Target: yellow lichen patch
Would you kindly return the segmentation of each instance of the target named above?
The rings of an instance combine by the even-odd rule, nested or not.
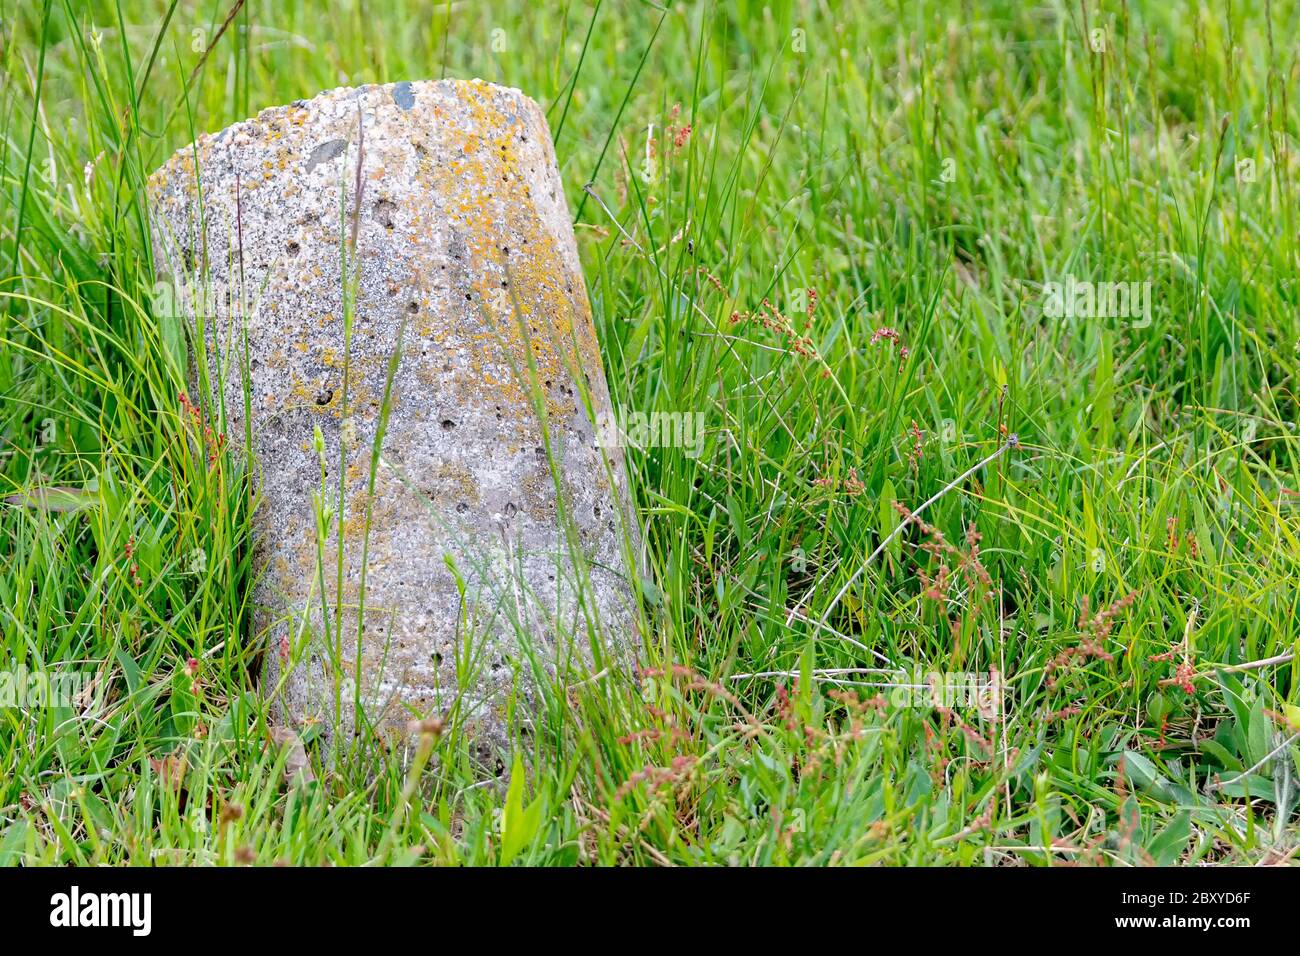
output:
[[[580,276],[571,273],[519,169],[520,156],[514,140],[529,129],[523,117],[506,117],[494,102],[490,87],[462,82],[452,87],[466,115],[462,125],[453,129],[451,145],[461,156],[441,167],[423,162],[418,173],[428,177],[435,193],[444,196],[469,253],[466,269],[477,307],[486,318],[491,334],[475,342],[479,359],[472,363],[482,382],[518,408],[531,405],[530,357],[546,396],[549,415],[570,415],[577,405],[561,396],[559,385],[577,377],[586,363],[600,363]],[[516,248],[500,248],[495,240],[502,235],[516,237]],[[476,131],[485,129],[501,131],[489,140]],[[537,144],[546,138],[534,129]]]

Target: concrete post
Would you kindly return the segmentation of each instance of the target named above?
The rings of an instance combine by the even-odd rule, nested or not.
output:
[[[156,267],[190,326],[194,387],[224,405],[228,440],[242,449],[247,424],[259,475],[254,636],[267,641],[263,685],[285,723],[300,729],[318,721],[328,745],[355,731],[354,698],[374,725],[404,728],[412,718],[449,718],[473,735],[486,761],[506,742],[504,708],[512,686],[529,700],[533,665],[552,672],[575,660],[627,659],[636,641],[634,580],[640,546],[621,449],[598,447],[594,423],[611,411],[573,231],[544,114],[521,92],[480,82],[440,81],[340,89],[262,113],[179,152],[149,179]],[[342,481],[345,504],[319,551],[315,495],[336,509]],[[398,341],[379,466],[370,488],[372,451]],[[336,587],[342,542],[342,591]]]

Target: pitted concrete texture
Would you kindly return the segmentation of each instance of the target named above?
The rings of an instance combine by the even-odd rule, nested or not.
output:
[[[262,683],[286,722],[298,728],[319,721],[327,744],[353,732],[354,672],[367,721],[394,729],[419,716],[460,719],[487,759],[505,742],[505,708],[512,686],[530,700],[529,655],[550,672],[574,659],[627,661],[636,642],[633,585],[640,546],[621,450],[597,448],[593,418],[611,410],[571,223],[544,114],[521,92],[480,82],[440,81],[340,89],[263,113],[183,149],[149,179],[157,271],[178,287],[193,334],[194,382],[205,360],[214,400],[223,400],[231,444],[243,447],[247,371],[253,451],[259,472],[254,626],[268,647]],[[344,255],[354,230],[359,160],[362,186],[352,273],[359,269],[350,346],[345,345]],[[388,369],[404,329],[373,495],[367,489]],[[327,505],[336,506],[342,477],[346,504],[319,556],[313,494],[324,487]],[[199,277],[217,294],[197,309],[190,291]],[[358,620],[368,511],[369,527],[363,625]],[[323,431],[327,477],[312,442],[316,425]],[[342,601],[335,585],[340,537],[343,551]],[[450,556],[466,590],[463,598],[445,556]]]

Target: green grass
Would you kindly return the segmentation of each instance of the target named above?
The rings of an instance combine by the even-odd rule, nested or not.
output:
[[[0,863],[1056,864],[1253,863],[1296,858],[1300,534],[1296,378],[1300,331],[1296,2],[1144,2],[671,3],[362,3],[255,0],[235,13],[222,2],[1,0],[0,191],[0,498],[0,652],[10,672],[94,671],[84,707],[0,706]],[[144,178],[191,136],[335,86],[446,76],[517,85],[548,109],[615,404],[636,410],[704,412],[703,453],[657,447],[628,454],[652,564],[642,682],[600,680],[543,697],[547,720],[501,783],[476,765],[455,729],[288,780],[299,754],[271,744],[256,681],[266,636],[251,631],[247,468],[227,450],[214,468],[180,403],[182,338],[153,316]],[[1046,316],[1043,284],[1066,279],[1150,283],[1150,321]],[[1002,674],[1005,709],[898,706],[917,672]],[[861,570],[900,518],[990,455],[922,515],[950,546],[909,525]],[[796,330],[758,318],[765,298]],[[643,166],[651,124],[657,162]],[[679,147],[665,128],[691,124]]]

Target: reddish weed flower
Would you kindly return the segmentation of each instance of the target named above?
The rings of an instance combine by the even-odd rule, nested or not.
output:
[[[757,312],[732,312],[731,319],[733,324],[752,321],[786,340],[787,347],[791,352],[824,365],[824,362],[811,338],[798,332],[789,318],[778,311],[767,298],[764,298]],[[823,369],[824,374],[829,370]]]
[[[923,598],[935,601],[939,606],[940,612],[946,616],[949,597],[949,591],[952,581],[948,564],[941,563],[936,577],[931,579],[924,570],[918,571],[923,587]]]
[[[874,345],[881,341],[888,341],[898,346],[899,352],[899,372],[901,373],[907,359],[910,354],[910,350],[904,343],[899,332],[892,327],[880,327],[873,332],[869,344]]]
[[[714,289],[720,293],[725,291],[723,284],[720,279],[702,266],[697,268],[697,273],[703,276],[712,285]],[[737,321],[736,317],[739,313],[732,312],[732,322]]]
[[[973,598],[977,601],[987,597],[992,584],[992,577],[981,562],[979,543],[982,537],[973,524],[968,524],[965,534],[967,548],[965,552],[947,541],[941,530],[914,515],[906,505],[896,501],[892,504],[905,523],[912,522],[927,536],[927,540],[920,545],[921,549],[939,557],[947,557],[955,561],[956,571],[962,575],[971,591]],[[946,564],[941,563],[940,578],[943,582],[942,593],[947,594],[948,588]],[[928,581],[922,580],[928,589],[931,585]],[[934,598],[938,599],[939,595],[935,593]]]
[[[211,425],[204,422],[201,410],[191,401],[184,391],[178,393],[178,402],[182,411],[182,422],[188,417],[196,436],[196,440],[204,454],[209,466],[216,464],[227,441],[225,433],[215,433]]]
[[[1135,591],[1115,601],[1108,607],[1090,615],[1090,602],[1087,594],[1083,597],[1078,627],[1083,633],[1078,644],[1063,650],[1045,665],[1046,682],[1048,687],[1054,687],[1057,681],[1056,672],[1067,670],[1075,663],[1095,659],[1110,663],[1115,657],[1104,647],[1118,616],[1135,602],[1136,595]]]
[[[698,758],[693,755],[677,755],[671,762],[670,766],[662,767],[647,765],[641,770],[634,773],[618,789],[615,794],[615,799],[622,799],[643,782],[649,783],[651,789],[659,789],[665,786],[677,786],[686,781]]]
[[[1195,693],[1194,680],[1196,674],[1194,665],[1190,657],[1184,656],[1182,662],[1177,665],[1173,677],[1160,680],[1157,685],[1161,687],[1176,686],[1190,696]],[[1169,658],[1165,655],[1158,655],[1165,659]],[[1171,651],[1170,657],[1176,652]],[[1185,651],[1178,651],[1182,653],[1185,655]]]
[[[134,536],[129,536],[123,550],[124,559],[127,563],[128,567],[128,574],[133,585],[138,588],[142,585],[139,573],[138,563],[135,559],[135,541]]]
[[[913,440],[911,449],[908,456],[911,469],[914,473],[919,471],[919,461],[923,456],[923,435],[916,422],[912,419],[910,431]]]
[[[1115,601],[1107,608],[1097,612],[1090,620],[1088,616],[1089,601],[1086,594],[1083,599],[1081,616],[1079,623],[1080,629],[1091,631],[1095,641],[1099,643],[1108,637],[1119,614],[1128,609],[1133,603],[1136,597],[1136,591],[1132,591],[1122,598]]]
[[[793,731],[796,725],[793,700],[783,683],[777,686],[777,714],[786,729]],[[797,677],[794,684],[797,690]]]
[[[666,730],[654,727],[650,727],[635,731],[618,738],[617,743],[626,746],[637,742],[646,743],[653,743],[664,739],[671,745],[689,740],[688,735],[676,728],[670,728]]]
[[[844,705],[851,712],[855,714],[862,714],[869,710],[883,711],[888,709],[888,702],[882,693],[869,698],[862,698],[858,692],[845,690],[829,690],[828,696]]]
[[[842,481],[830,476],[825,476],[813,479],[814,487],[832,490],[842,487],[845,495],[851,498],[861,495],[865,490],[865,484],[861,481],[855,468],[851,468],[847,476]]]

